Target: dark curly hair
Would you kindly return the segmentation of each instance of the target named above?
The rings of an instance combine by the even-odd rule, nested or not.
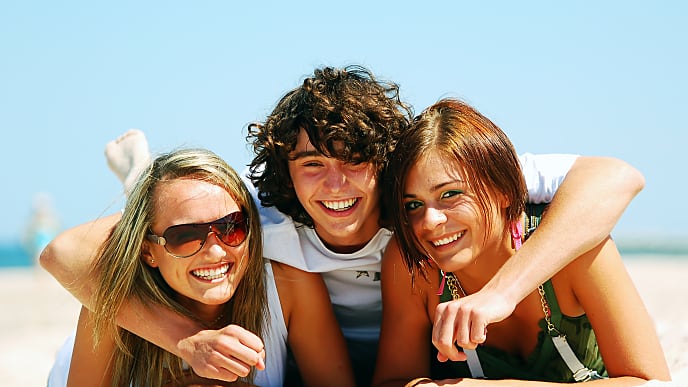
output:
[[[377,80],[370,71],[360,66],[349,66],[341,69],[328,67],[315,70],[314,75],[305,79],[302,85],[289,92],[282,98],[264,123],[253,123],[249,125],[247,139],[252,145],[256,156],[250,164],[250,177],[257,189],[261,204],[266,207],[273,206],[302,224],[313,227],[313,220],[298,200],[288,169],[289,153],[295,149],[298,135],[301,129],[305,130],[312,145],[322,154],[349,163],[372,163],[376,168],[380,182],[389,154],[393,149],[400,134],[409,124],[413,114],[411,107],[400,101],[398,85],[392,82]],[[381,212],[383,219],[385,213],[384,208]],[[343,143],[344,147],[334,145]]]

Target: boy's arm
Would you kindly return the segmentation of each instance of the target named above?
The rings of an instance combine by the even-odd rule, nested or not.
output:
[[[504,319],[512,313],[516,305],[537,287],[579,256],[595,247],[608,236],[630,202],[644,188],[644,176],[626,162],[615,158],[582,156],[577,158],[556,192],[551,203],[536,232],[524,243],[522,247],[479,292],[462,299],[467,310],[472,310],[471,343],[457,343],[463,348],[472,348],[485,341],[487,325]]]
[[[84,305],[88,307],[92,306],[91,297],[96,286],[95,279],[90,277],[92,263],[102,244],[121,217],[119,212],[69,229],[56,236],[41,253],[39,261],[42,267],[57,279],[59,283]]]
[[[204,377],[229,381],[234,381],[239,376],[245,376],[250,366],[264,367],[262,341],[256,336],[240,327],[230,326],[218,331],[203,330],[201,325],[163,307],[151,305],[143,305],[131,300],[121,307],[116,324],[186,360],[197,374]],[[91,266],[101,246],[122,215],[118,213],[67,230],[58,235],[41,253],[40,264],[50,273],[76,298],[89,309],[93,304],[92,296],[97,283],[91,274]]]
[[[517,253],[509,260],[488,284],[487,288],[501,289],[513,298],[514,306],[533,290],[575,259],[598,245],[610,234],[630,202],[644,187],[645,181],[642,174],[626,162],[615,158],[582,156],[577,159],[561,184],[541,221],[537,232],[533,234]]]

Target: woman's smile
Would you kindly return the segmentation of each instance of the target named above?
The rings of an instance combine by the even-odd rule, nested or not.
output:
[[[201,268],[192,270],[191,273],[194,277],[204,281],[213,282],[217,282],[217,281],[225,278],[233,265],[227,262],[214,267]]]
[[[435,248],[444,247],[457,241],[461,238],[462,238],[465,232],[466,231],[462,231],[462,232],[452,234],[444,237],[440,239],[432,240],[430,241],[433,245]]]

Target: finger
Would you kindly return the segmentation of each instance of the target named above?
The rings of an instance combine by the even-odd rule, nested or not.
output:
[[[257,364],[256,362],[255,368],[259,370],[264,370],[265,368],[265,350],[262,350],[260,354],[260,358],[258,362]]]
[[[467,356],[464,351],[457,350],[458,354],[453,361],[465,361],[467,360]],[[438,352],[437,355],[437,360],[441,362],[445,362],[452,359],[440,352]]]
[[[486,339],[487,333],[487,324],[488,323],[481,319],[478,321],[474,321],[471,323],[470,342],[476,345],[484,343]]]
[[[235,337],[245,346],[253,350],[254,352],[259,353],[264,350],[264,345],[262,339],[255,334],[239,326],[235,325],[230,325],[222,329],[223,333],[231,337]]]
[[[262,348],[258,352],[252,348],[245,346],[242,342],[236,341],[232,341],[218,346],[217,350],[211,360],[218,368],[223,368],[227,369],[231,372],[237,373],[242,376],[246,376],[251,367],[264,367],[264,361],[265,353]]]
[[[228,375],[224,373],[219,370],[225,370],[230,374],[234,374],[240,376],[247,376],[253,366],[254,368],[265,369],[265,352],[262,343],[259,338],[257,342],[254,335],[247,331],[242,329],[233,328],[224,330],[223,335],[219,337],[205,358],[203,368],[207,367],[212,369],[206,372],[220,373],[225,381]],[[210,375],[204,372],[198,375],[209,377],[216,375]]]
[[[227,367],[219,367],[218,372],[225,375],[235,375],[241,377],[246,377],[250,372],[251,366],[234,358],[229,358],[225,363]]]
[[[221,380],[229,382],[234,382],[240,377],[242,372],[233,372],[228,369],[222,367],[218,367],[214,365],[209,362],[204,363],[202,367],[194,367],[193,370],[195,374],[201,377],[209,379],[214,379]]]
[[[470,341],[471,327],[472,322],[470,312],[466,312],[465,308],[459,307],[455,312],[456,318],[455,325],[454,338],[457,345],[462,348],[469,349],[474,349],[476,345]]]
[[[433,324],[432,341],[433,345],[437,348],[438,352],[444,356],[452,360],[458,358],[459,354],[457,349],[454,345],[454,322],[455,314],[447,303],[444,304],[440,304],[436,309],[435,319]]]
[[[456,350],[457,350],[455,356],[450,360],[455,361],[465,361],[467,360],[467,356],[463,349],[457,346],[455,346]]]
[[[228,351],[242,361],[253,366],[261,359],[264,359],[264,345],[262,339],[255,334],[237,325],[229,325],[222,329],[221,332],[226,339],[222,341],[223,345],[226,345]]]
[[[234,382],[238,380],[241,376],[223,368],[220,368],[215,371],[214,375],[208,376],[203,376],[206,377],[204,378],[221,380],[229,382]]]

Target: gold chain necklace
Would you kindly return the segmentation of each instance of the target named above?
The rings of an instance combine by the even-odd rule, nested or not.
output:
[[[471,375],[475,378],[486,378],[478,355],[475,349],[465,349],[464,351],[467,356],[467,364]],[[446,284],[449,288],[453,300],[456,300],[467,295],[465,291],[462,287],[458,279],[452,272],[448,273],[444,273]]]
[[[538,286],[538,291],[543,312],[545,321],[547,326],[547,329],[550,335],[556,334],[557,335],[561,335],[561,332],[558,331],[552,322],[550,318],[551,314],[551,310],[545,298],[545,291],[543,285]]]
[[[445,274],[446,285],[448,286],[453,300],[457,300],[462,297],[466,297],[467,294],[460,283],[459,279],[452,273],[450,272]],[[543,285],[539,285],[537,290],[539,294],[541,305],[548,331],[551,333],[561,334],[555,327],[550,318],[551,312],[548,304],[545,298],[545,293]]]
[[[462,287],[457,277],[453,273],[449,272],[450,273],[445,273],[446,283],[450,290],[451,295],[453,300],[456,300],[462,297],[468,296]]]
[[[219,322],[223,319],[224,315],[224,311],[219,314],[219,315],[215,320],[208,324],[209,327],[215,328]]]

